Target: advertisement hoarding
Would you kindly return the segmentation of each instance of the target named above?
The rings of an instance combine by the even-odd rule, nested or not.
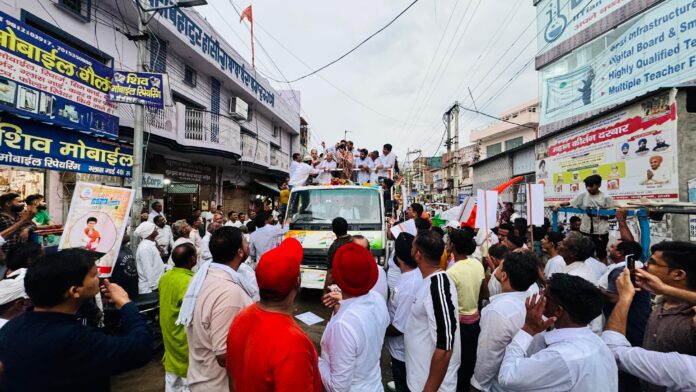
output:
[[[542,110],[540,124],[550,130],[576,122],[589,113],[600,112],[665,86],[673,86],[696,79],[696,1],[683,2],[665,2],[647,11],[541,70]],[[559,123],[558,127],[548,125]]]
[[[82,53],[71,48],[44,33],[25,24],[0,11],[0,110],[5,110],[22,116],[65,127],[112,137],[118,136],[118,118],[115,114],[117,106],[107,101],[107,95],[111,87],[112,69]]]
[[[161,109],[165,106],[165,90],[167,87],[166,74],[138,72],[116,71],[114,73],[111,88],[107,98],[111,102],[118,102],[145,105]]]
[[[77,182],[74,191],[63,233],[60,240],[59,249],[80,248],[105,254],[96,262],[100,277],[109,277],[111,273],[119,251],[134,198],[134,191],[129,189],[105,186],[83,182]]]
[[[545,184],[545,201],[568,201],[584,190],[583,179],[592,174],[598,174],[603,177],[602,190],[617,200],[645,198],[666,201],[678,200],[677,142],[676,90],[671,90],[625,108],[589,124],[544,141],[537,145],[537,183]]]

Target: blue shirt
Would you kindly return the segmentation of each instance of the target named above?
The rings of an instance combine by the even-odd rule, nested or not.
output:
[[[110,376],[143,366],[152,358],[153,334],[132,302],[123,306],[120,312],[123,336],[109,336],[93,328],[82,326],[74,315],[61,313],[29,311],[8,322],[0,331],[0,361],[4,366],[4,375],[0,382],[0,390],[15,391],[108,391],[110,386]]]

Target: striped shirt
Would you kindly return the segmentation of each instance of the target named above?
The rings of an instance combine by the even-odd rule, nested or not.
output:
[[[410,316],[404,332],[404,338],[406,351],[407,383],[410,390],[415,391],[423,390],[429,374],[432,356],[436,349],[453,352],[446,375],[439,389],[440,392],[455,391],[457,384],[457,373],[460,363],[460,353],[461,347],[457,316],[458,303],[456,290],[454,285],[446,273],[440,270],[430,275],[424,279],[419,289],[412,307]]]

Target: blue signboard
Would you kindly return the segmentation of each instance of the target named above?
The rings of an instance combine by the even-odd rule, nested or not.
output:
[[[118,118],[115,114],[117,107],[106,99],[111,86],[112,69],[82,53],[71,48],[40,31],[35,29],[0,11],[0,110],[4,110],[25,118],[29,118],[66,127],[109,137],[118,136]]]
[[[164,90],[165,86],[163,74],[138,72],[116,71],[114,73],[112,85],[108,97],[109,101],[114,102],[120,102],[138,104],[156,107],[160,109],[164,107]]]
[[[32,121],[24,120],[4,115],[0,123],[0,165],[22,166],[65,171],[100,174],[124,177],[131,177],[133,162],[132,149],[111,141],[97,139],[91,136]]]

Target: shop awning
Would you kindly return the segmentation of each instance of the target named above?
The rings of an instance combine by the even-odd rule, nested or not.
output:
[[[254,182],[276,193],[279,193],[279,189],[277,185],[276,184],[255,179]]]

